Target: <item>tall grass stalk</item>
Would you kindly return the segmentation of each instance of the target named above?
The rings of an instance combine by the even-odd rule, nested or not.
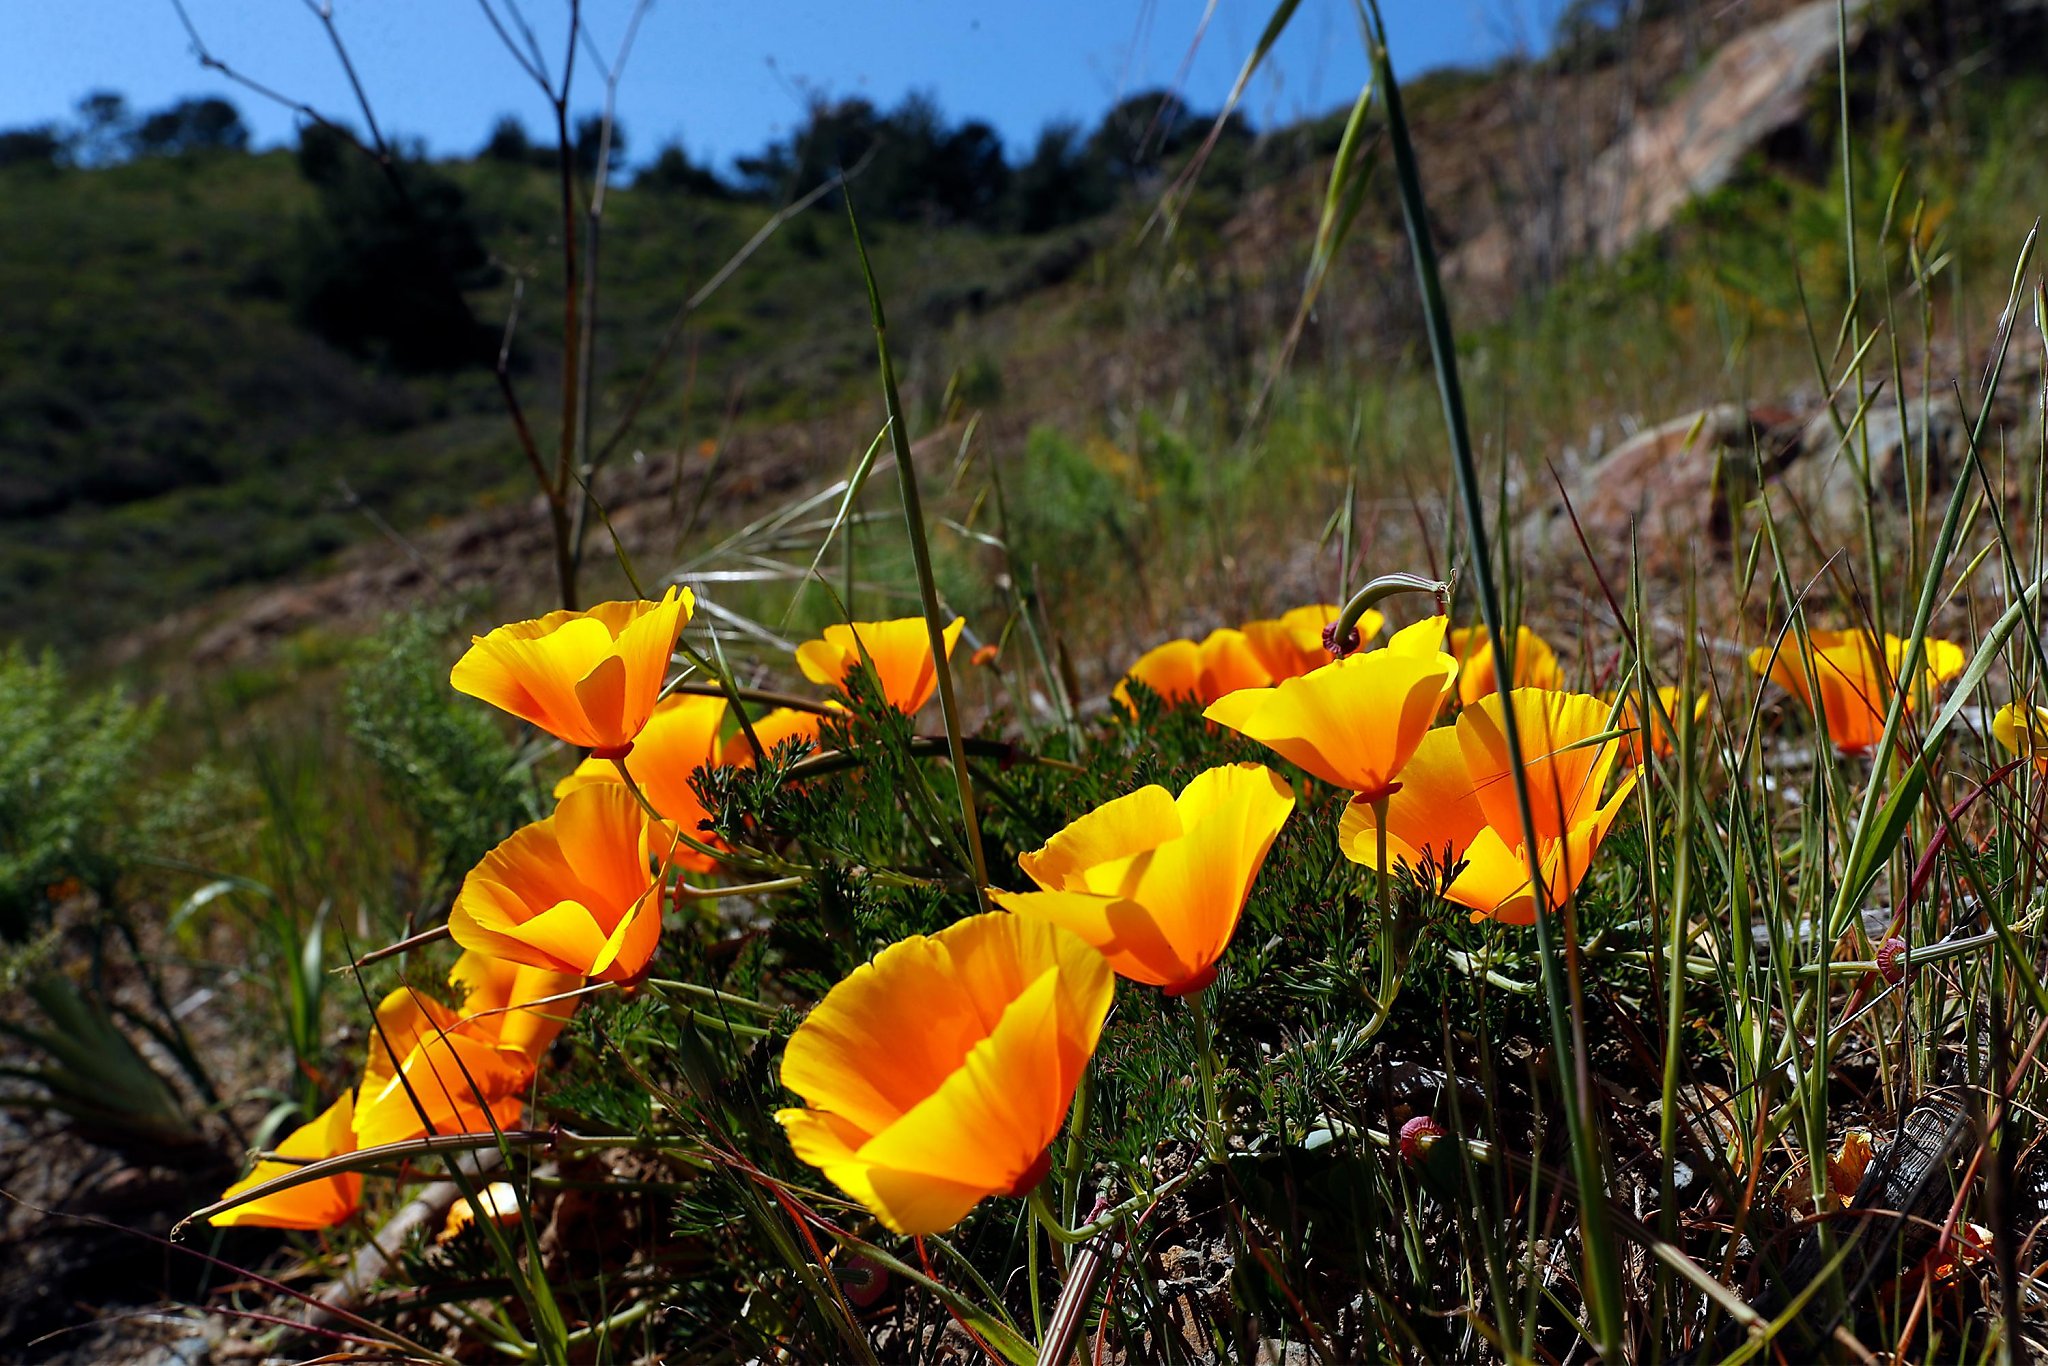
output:
[[[1606,1185],[1601,1141],[1593,1115],[1590,1076],[1584,1063],[1583,1020],[1568,1006],[1567,972],[1551,926],[1520,730],[1513,707],[1503,707],[1501,717],[1534,892],[1537,951],[1551,1031],[1554,1058],[1579,1194],[1585,1289],[1594,1347],[1610,1359],[1619,1355],[1625,1335],[1624,1282],[1605,1203]],[[1370,61],[1380,86],[1397,175],[1401,203],[1441,398],[1469,551],[1469,563],[1483,621],[1505,662],[1501,677],[1514,677],[1514,636],[1508,632],[1495,576],[1479,471],[1468,428],[1447,301],[1438,268],[1421,178],[1392,69],[1384,22],[1377,0],[1368,0]]]
[[[887,328],[882,299],[848,195],[848,215],[867,293],[900,491],[921,606],[926,623],[967,848],[970,855],[977,899],[984,902],[989,879],[972,782],[962,738],[964,729],[944,637],[946,625],[939,601],[912,451],[888,343]]]

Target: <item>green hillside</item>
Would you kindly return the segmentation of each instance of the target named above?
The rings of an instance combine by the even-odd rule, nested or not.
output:
[[[0,513],[0,608],[29,639],[77,645],[104,639],[224,588],[305,570],[372,529],[341,487],[401,527],[459,511],[487,493],[520,491],[530,482],[489,366],[413,378],[335,348],[294,322],[287,297],[318,207],[288,153],[145,159],[100,170],[6,169],[0,179]],[[817,212],[769,241],[696,315],[662,375],[637,441],[715,433],[736,396],[747,422],[766,422],[835,402],[869,357],[864,308],[839,219]],[[606,210],[599,361],[600,413],[623,406],[680,304],[771,215],[764,206],[615,188]],[[545,171],[481,162],[441,167],[461,187],[501,281],[469,296],[476,315],[496,329],[511,304],[511,280],[525,277],[514,374],[538,430],[552,425],[551,397],[535,376],[551,374],[560,335],[558,207]],[[944,313],[974,293],[1013,290],[1046,244],[969,229],[898,229],[871,231],[880,267],[927,281],[909,309]],[[679,397],[696,350],[695,417],[684,419]]]
[[[152,154],[90,169],[0,164],[0,609],[19,637],[75,650],[99,646],[239,588],[314,575],[345,547],[532,493],[534,484],[488,360],[518,298],[510,377],[546,458],[556,449],[563,271],[559,182],[541,154],[402,167],[454,252],[473,344],[460,364],[399,367],[389,338],[346,350],[307,324],[309,292],[380,308],[389,289],[349,273],[389,215],[367,157],[345,158],[339,196],[315,184],[304,155]],[[1017,458],[1034,494],[1012,513],[1039,527],[1048,565],[1087,571],[1076,556],[1128,563],[1138,545],[1215,564],[1233,556],[1224,539],[1298,534],[1330,505],[1346,446],[1367,462],[1394,460],[1434,420],[1382,166],[1276,388],[1344,115],[1222,141],[1168,230],[1152,216],[1207,125],[1181,108],[1174,138],[1138,167],[1105,153],[1121,120],[1149,137],[1144,96],[1119,107],[1092,136],[995,168],[1001,210],[943,209],[930,166],[877,160],[854,183],[915,421],[929,423],[950,394]],[[1452,282],[1465,336],[1498,421],[1511,412],[1534,439],[1518,456],[1546,460],[1620,419],[1655,421],[1740,387],[1766,398],[1813,382],[1800,281],[1821,316],[1842,273],[1842,170],[1827,154],[1837,99],[1830,74],[1807,92],[1808,119],[1751,152],[1737,175],[1660,233],[1602,264],[1545,258],[1498,281]],[[736,198],[687,174],[610,187],[602,207],[592,443],[656,457],[740,433],[822,477],[839,472],[875,432],[871,336],[847,220],[830,200],[785,222],[671,335],[678,311],[798,191],[826,175],[849,106],[831,107],[771,158],[785,191]],[[1858,147],[1855,189],[1865,252],[1895,254],[1914,208],[1945,270],[1940,308],[1984,306],[2038,184],[2036,84],[1991,34],[1943,35],[1941,13],[1912,11],[1858,56],[1852,92],[1889,113]],[[1715,43],[1788,6],[1721,13],[1681,44],[1675,20],[1648,22],[1627,57],[1591,41],[1536,63],[1433,75],[1408,90],[1447,250],[1532,214],[1550,175],[1513,115],[1520,88],[1544,90],[1555,124],[1595,152],[1638,110],[1685,91]],[[1194,537],[1189,529],[1189,469],[1211,502],[1251,479],[1319,508],[1279,519],[1266,502]],[[1974,62],[1972,82],[1895,100],[1905,57],[1940,40]],[[1257,473],[1233,455],[1264,395]],[[1105,519],[1091,502],[1108,491],[1131,505]],[[744,497],[709,509],[713,525],[746,512]],[[1068,197],[1057,213],[1030,208],[1054,190]]]

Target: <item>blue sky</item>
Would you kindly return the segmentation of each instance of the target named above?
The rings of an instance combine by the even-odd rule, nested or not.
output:
[[[992,121],[1016,157],[1050,119],[1092,120],[1124,93],[1176,82],[1198,109],[1219,103],[1270,14],[1272,0],[1218,0],[1197,43],[1206,0],[731,0],[719,5],[658,0],[647,16],[619,92],[619,112],[638,160],[672,136],[721,165],[785,132],[800,117],[805,90],[867,97],[887,106],[912,90],[934,91],[948,115]],[[61,119],[87,90],[112,87],[144,111],[195,93],[234,98],[261,144],[291,139],[295,116],[198,65],[172,0],[9,0],[0,16],[0,128]],[[516,113],[537,128],[546,115],[541,96],[494,37],[478,0],[332,0],[336,19],[385,130],[423,137],[436,154],[464,153],[478,146],[499,114]],[[267,86],[357,123],[348,87],[320,25],[301,0],[182,0],[214,55]],[[1290,30],[1243,106],[1261,127],[1328,109],[1354,97],[1364,73],[1351,0],[1302,0]],[[1539,40],[1558,0],[1383,0],[1397,63],[1404,73],[1488,59]],[[608,62],[624,32],[631,0],[588,0],[583,9],[596,47]],[[559,69],[564,0],[523,0],[523,8]],[[603,94],[587,51],[578,58],[579,107],[597,107]]]

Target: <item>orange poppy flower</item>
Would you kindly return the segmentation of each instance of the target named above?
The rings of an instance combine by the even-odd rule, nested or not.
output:
[[[520,829],[486,855],[465,879],[449,916],[450,935],[462,948],[559,973],[622,982],[639,977],[651,959],[660,931],[659,885],[652,869],[655,859],[669,855],[672,841],[658,836],[636,800],[623,784],[594,784],[563,796],[554,815]]]
[[[1191,702],[1204,705],[1231,692],[1269,684],[1273,679],[1255,653],[1245,631],[1223,628],[1211,632],[1200,644],[1184,639],[1165,642],[1142,655],[1114,690],[1112,698],[1128,712],[1136,713],[1127,685],[1134,680],[1142,683],[1170,706]]]
[[[449,977],[467,993],[459,1011],[406,986],[393,990],[377,1008],[354,1119],[357,1142],[364,1147],[406,1140],[431,1131],[440,1134],[483,1132],[516,1124],[539,1058],[569,1018],[575,1001],[529,1005],[576,989],[583,979],[469,952],[460,957]]]
[[[805,642],[795,653],[800,670],[813,682],[844,689],[847,676],[862,663],[862,647],[871,659],[885,699],[900,712],[913,715],[927,703],[936,689],[937,675],[926,620],[920,616],[886,621],[831,625],[825,628],[822,639]],[[942,631],[946,655],[949,659],[965,625],[964,618],[957,618]]]
[[[1296,804],[1291,790],[1275,773],[1255,763],[1211,768],[1192,779],[1177,799],[1160,786],[1148,786],[1109,802],[1068,825],[1039,850],[1019,856],[1020,866],[1042,890],[1022,893],[990,890],[994,901],[1019,915],[1042,919],[1073,931],[1106,956],[1115,973],[1179,996],[1203,989],[1215,979],[1218,962],[1232,938],[1251,887],[1276,836]]]
[[[1636,778],[1631,772],[1603,805],[1600,793],[1620,754],[1616,739],[1586,742],[1608,731],[1609,705],[1597,697],[1521,688],[1506,696],[1489,695],[1461,712],[1455,725],[1428,732],[1403,770],[1399,788],[1387,801],[1386,827],[1389,862],[1419,870],[1432,857],[1438,870],[1463,864],[1439,894],[1470,909],[1474,920],[1491,918],[1509,924],[1533,924],[1535,901],[1503,724],[1505,706],[1514,705],[1523,750],[1546,902],[1554,907],[1576,890]],[[1339,845],[1350,859],[1380,871],[1374,810],[1367,801],[1353,800],[1340,821]]]
[[[1882,736],[1886,711],[1904,655],[1905,641],[1886,633],[1881,657],[1870,634],[1860,630],[1808,632],[1814,674],[1822,696],[1817,700],[1811,696],[1808,672],[1799,656],[1796,637],[1788,637],[1774,660],[1769,646],[1752,651],[1749,660],[1752,670],[1789,690],[1819,714],[1832,744],[1844,754],[1862,753],[1875,745]],[[1923,676],[1929,693],[1961,673],[1965,663],[1964,651],[1950,642],[1926,639]],[[1909,709],[1917,704],[1910,690],[1905,697]]]
[[[780,1078],[807,1106],[777,1112],[794,1151],[899,1234],[926,1235],[948,1230],[988,1195],[1027,1195],[1048,1170],[1049,1153],[1110,1007],[1115,982],[1104,959],[1075,935],[1040,921],[994,912],[968,917],[931,936],[913,936],[892,945],[836,985],[795,1030],[784,1052]]]
[[[1458,690],[1462,705],[1470,706],[1482,697],[1499,692],[1497,655],[1486,626],[1456,629],[1449,632],[1449,649],[1460,668]],[[1517,627],[1514,673],[1511,688],[1562,689],[1564,682],[1562,669],[1553,648],[1527,626]]]
[[[529,1069],[534,1068],[577,1009],[578,999],[555,1000],[583,986],[583,978],[572,973],[557,972],[475,952],[464,952],[450,971],[449,981],[465,993],[460,1014],[465,1027],[476,1031],[500,1052],[520,1061]]]
[[[427,1133],[460,1134],[517,1126],[533,1067],[501,1052],[475,1030],[464,1030],[452,1011],[401,986],[377,1007],[378,1030],[374,1032],[360,1087],[354,1126],[358,1146],[369,1147],[407,1140]],[[390,1059],[404,1038],[412,1041],[395,1066]]]
[[[451,685],[604,758],[624,757],[653,712],[678,635],[694,611],[692,591],[671,587],[660,602],[607,602],[582,611],[556,611],[534,620],[511,623],[475,639],[451,673]]]
[[[1675,738],[1665,719],[1668,715],[1676,723],[1681,702],[1681,689],[1676,685],[1658,688],[1660,708],[1650,721],[1651,751],[1659,757],[1668,759],[1675,751]],[[1615,699],[1617,710],[1616,727],[1630,732],[1623,740],[1623,762],[1633,765],[1641,763],[1639,725],[1636,713],[1638,695],[1632,688],[1627,694]],[[1692,715],[1696,725],[1706,716],[1710,698],[1702,692],[1692,700]]]
[[[1434,721],[1457,676],[1457,664],[1440,650],[1446,619],[1436,616],[1399,631],[1385,648],[1350,655],[1273,687],[1242,690],[1218,700],[1204,713],[1209,719],[1258,741],[1317,777],[1373,800],[1397,789],[1399,773]]]
[[[208,1223],[221,1227],[245,1226],[311,1230],[333,1227],[353,1216],[359,1206],[363,1178],[360,1173],[344,1173],[290,1187],[210,1216]],[[353,1126],[353,1093],[344,1092],[325,1112],[285,1137],[274,1149],[281,1157],[298,1159],[302,1162],[266,1161],[224,1191],[222,1199],[232,1198],[261,1184],[297,1171],[303,1162],[338,1156],[357,1150]]]
[[[783,744],[798,739],[809,741],[815,749],[822,746],[821,729],[826,717],[816,712],[794,708],[778,708],[751,720],[752,729],[764,752],[771,755]],[[726,765],[751,767],[757,757],[744,732],[737,732],[724,742],[722,758]],[[824,704],[833,712],[845,715],[845,709],[835,701]]]
[[[671,824],[699,842],[716,843],[704,826],[710,815],[696,794],[691,778],[700,769],[721,763],[720,731],[728,708],[725,698],[674,693],[660,701],[623,764],[654,810]],[[556,784],[553,794],[558,800],[578,788],[596,784],[622,784],[617,762],[592,756]],[[715,859],[679,842],[672,857],[673,865],[695,872],[713,872],[718,867]]]
[[[1276,618],[1246,622],[1242,628],[1252,652],[1274,683],[1305,674],[1333,662],[1324,644],[1324,629],[1339,618],[1342,609],[1334,605],[1320,604],[1295,608]],[[1355,626],[1361,648],[1378,636],[1385,623],[1382,613],[1368,608]]]

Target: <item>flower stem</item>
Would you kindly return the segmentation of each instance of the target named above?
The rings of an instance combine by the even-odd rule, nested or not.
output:
[[[1422,592],[1432,594],[1441,612],[1447,610],[1452,583],[1399,572],[1379,576],[1362,585],[1345,605],[1335,624],[1333,638],[1340,644],[1349,638],[1367,609],[1385,598],[1404,592]]]
[[[1219,1104],[1213,1038],[1204,1002],[1206,989],[1185,996],[1192,1014],[1196,1035],[1199,1074],[1202,1090],[1205,1137],[1204,1148],[1213,1161],[1221,1161],[1227,1151],[1228,1133],[1226,1121]]]
[[[1364,1028],[1363,1039],[1369,1039],[1376,1035],[1388,1020],[1402,981],[1400,938],[1393,916],[1391,891],[1392,881],[1389,865],[1387,824],[1388,797],[1382,796],[1371,801],[1376,827],[1378,885],[1377,890],[1377,933],[1380,967],[1379,993],[1374,1001],[1374,1015]]]
[[[782,871],[790,866],[785,864],[778,868],[762,860],[744,856],[733,850],[716,848],[693,836],[665,818],[652,804],[630,773],[622,756],[611,760],[622,781],[649,817],[674,836],[676,842],[727,867],[744,867],[751,871]],[[669,862],[664,856],[664,866]]]
[[[1069,1246],[1081,1244],[1114,1227],[1142,1208],[1163,1200],[1206,1171],[1217,1159],[1204,1153],[1186,1171],[1150,1190],[1135,1193],[1088,1223],[1077,1228],[1069,1228],[1060,1221],[1047,1198],[1045,1183],[1041,1182],[1026,1198],[1027,1204],[1051,1238],[1058,1243]]]
[[[790,876],[766,881],[713,888],[699,888],[680,881],[676,888],[677,896],[687,900],[704,900],[753,895],[760,895],[802,887],[807,879],[799,876]]]
[[[1079,1200],[1079,1179],[1085,1163],[1085,1135],[1090,1116],[1093,1089],[1092,1068],[1083,1066],[1069,1124],[1069,1140],[1065,1160],[1059,1174],[1062,1192],[1062,1209],[1065,1221],[1071,1223],[1077,1215]]]

